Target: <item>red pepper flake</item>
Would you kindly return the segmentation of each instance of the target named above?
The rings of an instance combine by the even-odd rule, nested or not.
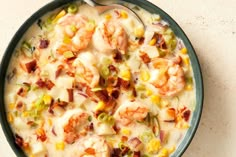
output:
[[[73,102],[74,98],[73,89],[67,89],[68,95],[68,100],[69,102]]]
[[[49,45],[49,40],[45,39],[41,39],[40,42],[39,48],[42,49],[44,49],[48,47]]]
[[[37,64],[36,60],[35,59],[29,62],[25,63],[25,68],[28,73],[34,72],[36,70]]]
[[[184,121],[188,121],[190,117],[191,113],[191,111],[189,110],[187,110],[183,112],[183,116],[182,117],[186,120]]]
[[[58,78],[62,71],[64,67],[63,65],[59,65],[57,68],[55,75],[55,78]]]

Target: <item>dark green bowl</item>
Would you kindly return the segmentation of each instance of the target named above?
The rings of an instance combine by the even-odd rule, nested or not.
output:
[[[183,41],[188,50],[189,55],[192,65],[196,87],[196,107],[191,120],[191,126],[188,130],[186,135],[181,143],[172,156],[173,157],[178,157],[182,155],[187,148],[193,138],[198,126],[200,119],[202,111],[204,94],[203,93],[203,84],[201,71],[197,56],[189,40],[183,31],[177,23],[166,13],[163,10],[147,1],[143,0],[124,0],[126,1],[140,6],[150,12],[158,14],[166,21],[170,24],[170,26],[178,37],[180,37]],[[7,70],[12,54],[14,50],[21,38],[31,25],[35,22],[42,16],[47,13],[57,8],[75,0],[55,0],[41,8],[28,19],[20,28],[16,33],[7,48],[2,59],[0,70],[0,78],[1,82],[0,87],[0,118],[2,127],[5,135],[11,147],[17,156],[22,157],[26,156],[22,150],[15,143],[14,136],[8,123],[6,114],[5,110],[4,97],[4,87],[6,74]]]

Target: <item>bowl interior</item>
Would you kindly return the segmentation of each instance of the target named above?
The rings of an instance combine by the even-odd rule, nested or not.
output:
[[[202,110],[203,98],[203,85],[201,71],[199,63],[195,52],[189,40],[183,31],[177,23],[166,13],[163,10],[147,1],[141,0],[124,0],[137,5],[149,11],[149,12],[158,14],[166,21],[170,24],[171,29],[175,32],[176,36],[180,37],[183,41],[188,50],[189,55],[193,70],[196,87],[196,106],[192,116],[191,125],[186,134],[186,135],[175,152],[172,156],[175,157],[181,156],[187,148],[191,141],[197,129],[200,119]],[[21,26],[12,39],[3,56],[0,69],[0,80],[2,80],[0,87],[0,114],[1,124],[5,135],[11,147],[14,151],[16,155],[21,157],[25,156],[22,150],[15,144],[14,140],[14,136],[9,125],[7,121],[4,102],[4,88],[6,73],[10,59],[14,50],[21,38],[30,26],[35,22],[42,16],[47,13],[61,6],[75,0],[58,0],[50,3],[46,5],[40,9],[35,13]]]

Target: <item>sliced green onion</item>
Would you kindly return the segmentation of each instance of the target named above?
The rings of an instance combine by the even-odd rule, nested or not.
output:
[[[193,84],[193,78],[191,77],[186,77],[185,79],[187,84]]]
[[[93,121],[92,120],[92,116],[89,116],[88,119],[89,122]]]
[[[100,121],[106,123],[110,125],[114,125],[115,121],[113,117],[103,112],[104,113],[99,114],[98,119]]]
[[[36,47],[30,46],[32,45],[28,42],[27,41],[23,41],[22,46],[21,44],[21,49],[27,57],[32,57],[32,53],[34,52],[35,48]]]
[[[102,66],[100,71],[102,76],[105,78],[107,78],[109,76],[110,72],[107,66],[105,65],[103,66]]]
[[[107,120],[108,116],[106,113],[101,113],[100,115],[99,113],[98,120],[104,122]]]
[[[140,140],[141,138],[142,142],[147,143],[153,138],[154,138],[154,136],[152,132],[144,132],[140,137]]]
[[[67,9],[67,12],[73,14],[75,14],[78,10],[78,6],[75,4],[70,4]]]

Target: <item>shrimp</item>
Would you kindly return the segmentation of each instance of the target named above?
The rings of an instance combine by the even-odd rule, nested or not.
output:
[[[88,18],[82,15],[78,14],[68,14],[66,15],[60,19],[58,21],[55,27],[55,31],[59,38],[60,39],[62,40],[59,45],[57,49],[57,52],[60,54],[64,53],[66,51],[71,51],[76,53],[81,50],[85,49],[88,45],[91,39],[94,32],[95,26],[95,24],[91,22],[90,22]]]
[[[78,152],[73,153],[73,157],[75,156],[80,157],[110,157],[110,150],[109,146],[104,138],[100,136],[94,135],[93,136],[85,137],[78,142],[78,146],[77,148]]]
[[[118,123],[122,123],[121,124],[126,126],[130,124],[131,124],[136,121],[141,121],[147,116],[149,109],[144,105],[138,102],[133,101],[135,102],[126,101],[117,109],[114,115],[114,117]]]
[[[185,85],[184,72],[180,65],[176,62],[169,59],[157,58],[152,61],[152,62],[154,69],[151,74],[151,77],[149,82],[157,88],[160,95],[165,96],[172,96],[176,94],[181,91],[184,87]]]
[[[66,111],[66,112],[58,121],[57,127],[60,127],[53,131],[56,131],[56,134],[63,137],[63,139],[66,143],[70,144],[74,143],[77,139],[79,139],[82,134],[83,136],[84,131],[84,127],[85,129],[88,124],[89,126],[88,120],[89,114],[85,112],[80,109],[74,109],[76,110],[72,110]]]
[[[117,49],[118,50],[123,54],[126,52],[128,44],[128,38],[127,34],[125,30],[119,22],[111,20],[107,21],[102,22],[98,27],[97,27],[93,36],[93,44],[96,49],[101,52],[107,53],[111,53],[112,51]]]
[[[100,76],[97,68],[95,67],[96,61],[95,57],[90,53],[88,52],[84,53],[81,53],[73,63],[73,67],[75,68],[76,80],[79,82],[85,83],[92,88],[96,86],[99,82],[99,80]]]

